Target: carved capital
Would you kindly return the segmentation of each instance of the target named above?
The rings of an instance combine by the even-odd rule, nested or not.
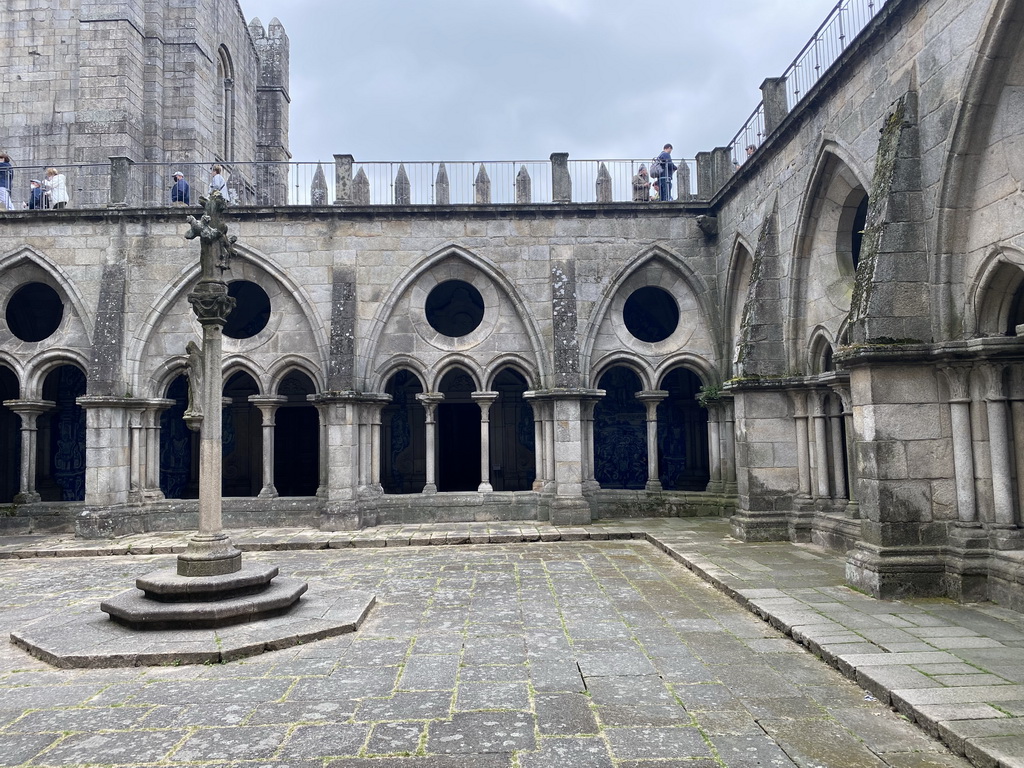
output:
[[[219,281],[204,281],[199,282],[193,292],[189,293],[187,297],[200,323],[204,325],[224,325],[228,316],[236,305],[236,300],[227,294],[227,284]]]
[[[972,370],[972,366],[968,365],[955,365],[953,366],[945,366],[940,369],[945,377],[949,391],[949,398],[950,402],[970,402],[970,377]]]

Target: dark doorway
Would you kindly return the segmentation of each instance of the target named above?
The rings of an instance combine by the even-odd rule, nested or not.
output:
[[[710,479],[707,411],[695,400],[702,383],[696,374],[686,368],[677,368],[666,374],[660,388],[669,392],[669,396],[658,405],[659,478],[665,490],[704,491]]]
[[[306,398],[315,392],[313,381],[304,373],[295,371],[288,374],[279,385],[277,394],[287,397],[287,402],[281,405],[276,412],[274,439],[274,484],[280,496],[315,496],[320,483],[319,470],[319,418],[315,407]]]
[[[10,504],[20,489],[20,467],[21,459],[20,418],[9,408],[3,405],[4,400],[19,399],[19,387],[16,374],[8,368],[0,366],[0,504]]]
[[[528,386],[524,376],[511,369],[503,369],[495,378],[492,388],[500,394],[490,409],[490,481],[495,491],[516,491],[531,490],[536,473],[534,420],[532,408],[522,397]]]
[[[441,378],[440,391],[446,396],[437,408],[438,491],[477,491],[480,481],[480,407],[472,400],[471,393],[476,390],[471,375],[460,369],[454,369]]]
[[[181,374],[169,385],[165,397],[175,402],[160,415],[160,488],[166,498],[197,498],[199,489],[198,464],[198,449],[199,433],[188,429],[183,418],[188,404],[188,378]]]
[[[55,402],[56,408],[39,416],[37,441],[37,489],[43,501],[82,501],[85,497],[86,442],[86,413],[75,400],[86,393],[86,375],[74,365],[62,365],[49,373],[44,380],[42,391],[43,399]]]
[[[595,479],[605,488],[632,489],[644,489],[647,479],[646,406],[635,398],[635,393],[643,389],[640,379],[636,373],[626,367],[618,366],[611,369],[600,378],[598,387],[606,391],[606,395],[596,404],[594,414]]]
[[[388,380],[386,391],[393,399],[382,410],[381,453],[381,482],[385,493],[394,494],[420,493],[426,483],[425,440],[425,409],[415,396],[423,391],[417,376],[406,370],[399,370]]]
[[[258,409],[248,401],[248,396],[258,394],[258,387],[253,377],[246,373],[240,372],[230,376],[224,387],[224,397],[231,400],[230,405],[225,406],[223,412],[223,495],[227,497],[255,497],[262,488],[262,439],[261,432],[262,418]]]

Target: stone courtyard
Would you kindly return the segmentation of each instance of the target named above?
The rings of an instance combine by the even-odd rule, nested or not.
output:
[[[222,664],[156,666],[113,669],[57,670],[9,644],[0,651],[0,766],[196,766],[482,768],[678,768],[786,766],[937,768],[1024,765],[1024,617],[990,605],[966,607],[944,600],[880,602],[842,586],[842,559],[812,546],[785,543],[741,544],[729,536],[727,520],[660,520],[616,521],[577,529],[518,523],[388,527],[344,534],[296,529],[231,531],[249,561],[274,560],[283,573],[310,581],[306,602],[331,587],[377,593],[377,603],[357,633]],[[144,534],[103,542],[48,535],[0,539],[3,632],[7,633],[60,608],[96,613],[100,601],[185,548],[186,534]]]

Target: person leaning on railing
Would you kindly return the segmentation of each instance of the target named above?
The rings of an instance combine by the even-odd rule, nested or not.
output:
[[[55,209],[64,209],[69,201],[69,195],[67,189],[66,180],[64,175],[58,172],[57,168],[51,167],[46,169],[45,173],[46,177],[42,184],[43,188],[49,199],[49,206]]]
[[[11,192],[13,181],[13,167],[10,160],[10,156],[5,152],[0,152],[0,207],[9,210],[14,210],[14,205],[11,196]]]

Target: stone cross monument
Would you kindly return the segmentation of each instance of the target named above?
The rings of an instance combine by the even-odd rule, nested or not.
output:
[[[188,215],[190,231],[184,236],[189,239],[199,238],[201,245],[201,276],[195,288],[187,297],[203,329],[202,350],[191,341],[188,348],[189,382],[189,426],[200,430],[199,493],[199,530],[189,541],[187,550],[178,557],[177,571],[180,576],[213,576],[237,572],[241,569],[241,555],[222,528],[222,405],[221,382],[223,327],[236,302],[230,295],[222,273],[229,269],[236,237],[228,236],[223,214],[228,201],[217,191],[200,200],[206,210],[200,219]]]

